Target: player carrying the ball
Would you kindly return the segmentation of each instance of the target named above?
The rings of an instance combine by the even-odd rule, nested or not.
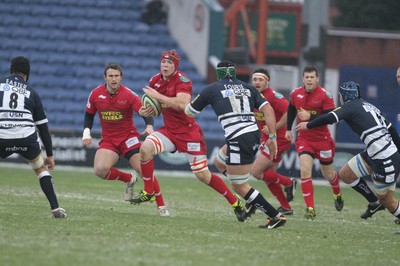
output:
[[[143,175],[144,185],[144,189],[139,197],[132,199],[132,202],[138,204],[149,201],[155,196],[154,177],[154,164],[153,157],[158,154],[165,152],[185,152],[192,171],[200,181],[206,184],[225,197],[232,207],[239,221],[243,222],[245,219],[245,210],[243,204],[238,197],[234,195],[223,181],[217,174],[211,173],[208,168],[206,152],[206,145],[203,133],[201,129],[194,119],[185,115],[184,110],[186,105],[190,103],[192,95],[192,83],[183,72],[178,70],[180,58],[179,54],[175,50],[171,50],[163,53],[161,57],[160,68],[160,73],[152,77],[148,86],[144,87],[144,92],[151,97],[159,101],[162,105],[162,112],[164,119],[164,126],[160,128],[148,136],[140,148],[141,158],[141,167]],[[145,108],[143,106],[139,113],[144,117],[154,115],[154,111],[151,107]]]

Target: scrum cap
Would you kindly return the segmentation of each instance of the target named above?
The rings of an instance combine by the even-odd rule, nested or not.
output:
[[[16,56],[18,57],[14,57],[11,61],[10,72],[10,74],[19,73],[25,74],[27,76],[26,80],[28,80],[30,71],[30,62],[28,58],[21,56]]]
[[[217,65],[216,72],[217,76],[217,80],[220,80],[226,77],[227,76],[231,77],[235,77],[236,75],[236,73],[235,64],[229,61],[222,61]]]
[[[342,97],[344,103],[348,102],[356,98],[360,98],[360,85],[352,81],[348,81],[350,82],[346,82],[340,85],[339,90],[339,92]]]
[[[174,50],[168,50],[170,51],[165,51],[162,55],[160,60],[167,59],[172,60],[174,64],[175,68],[175,70],[179,70],[178,69],[180,58],[179,54]]]

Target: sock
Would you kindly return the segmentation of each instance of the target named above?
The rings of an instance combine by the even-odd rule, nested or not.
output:
[[[335,172],[335,176],[334,176],[333,180],[329,181],[330,184],[334,195],[337,195],[341,193],[340,185],[339,180],[339,176],[337,172]]]
[[[397,207],[395,211],[391,213],[395,216],[395,217],[400,218],[400,202],[398,201],[397,203]]]
[[[270,170],[265,170],[263,173],[262,179],[265,181],[267,181],[271,180],[271,184],[273,181],[273,180],[277,180],[279,184],[283,185],[283,186],[287,187],[292,185],[292,180],[289,178],[281,175],[274,171]]]
[[[152,194],[154,191],[154,175],[153,177],[154,171],[154,161],[155,160],[151,159],[147,161],[141,161],[141,170],[144,183],[144,191],[150,194]]]
[[[51,210],[57,209],[59,206],[57,198],[55,192],[53,180],[52,176],[46,171],[44,171],[38,176],[40,184],[42,190],[46,196],[50,204]]]
[[[154,181],[153,185],[155,194],[156,204],[157,202],[157,207],[165,206],[165,204],[160,188],[157,178],[154,175]]]
[[[208,185],[225,197],[227,200],[231,205],[235,203],[237,200],[236,196],[232,193],[222,179],[217,175],[213,173],[211,173],[211,178],[209,183],[208,184]]]
[[[364,179],[358,178],[357,180],[350,184],[351,187],[360,194],[372,205],[378,202],[378,198],[376,196],[372,191]]]
[[[132,177],[130,173],[126,173],[119,170],[115,168],[111,168],[106,177],[105,180],[118,180],[124,182],[128,182],[130,181]]]
[[[261,211],[267,215],[272,218],[275,218],[279,213],[262,195],[261,193],[253,188],[251,188],[244,198],[246,202],[255,206]]]
[[[310,207],[315,208],[314,203],[314,189],[311,176],[308,178],[301,178],[300,181],[304,199],[306,206],[306,207]]]
[[[291,207],[288,201],[287,200],[286,196],[283,191],[282,186],[278,183],[268,183],[267,185],[271,192],[276,198],[279,202],[282,208],[287,209],[291,209]]]

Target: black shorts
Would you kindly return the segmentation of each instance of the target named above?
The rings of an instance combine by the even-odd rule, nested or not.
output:
[[[397,152],[392,155],[384,160],[372,160],[367,154],[365,150],[360,153],[361,157],[369,164],[372,170],[371,178],[375,181],[380,183],[391,184],[398,181],[397,180],[400,173],[400,154]]]
[[[28,160],[32,160],[36,158],[40,153],[41,149],[37,133],[35,133],[23,139],[0,139],[0,157],[4,159],[11,155],[15,153],[19,154],[23,157]]]
[[[255,132],[250,132],[242,135],[236,138],[230,140],[226,140],[227,148],[227,152],[226,165],[245,165],[253,163],[258,150],[260,146],[260,138],[259,131],[253,131]]]

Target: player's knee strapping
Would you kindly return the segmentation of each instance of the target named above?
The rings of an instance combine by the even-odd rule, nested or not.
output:
[[[246,173],[248,174],[240,175],[236,175],[228,174],[228,177],[231,183],[236,184],[242,184],[248,182],[250,175],[250,173]]]
[[[227,156],[226,155],[222,150],[223,149],[220,149],[215,157],[217,161],[223,165],[226,165],[226,160]]]
[[[360,154],[358,154],[352,158],[348,161],[348,164],[350,168],[355,174],[358,178],[360,178],[369,174],[369,173],[363,160]]]
[[[195,160],[189,164],[193,173],[199,172],[208,169],[207,158],[202,159],[197,161]]]
[[[146,142],[148,139],[154,146],[156,155],[157,154],[162,153],[164,150],[165,149],[163,143],[156,135],[152,134],[146,138]]]
[[[44,158],[43,160],[42,154],[41,154],[38,159],[39,160],[37,160],[34,162],[29,162],[30,165],[33,170],[34,170],[38,169],[42,167],[44,163]]]

